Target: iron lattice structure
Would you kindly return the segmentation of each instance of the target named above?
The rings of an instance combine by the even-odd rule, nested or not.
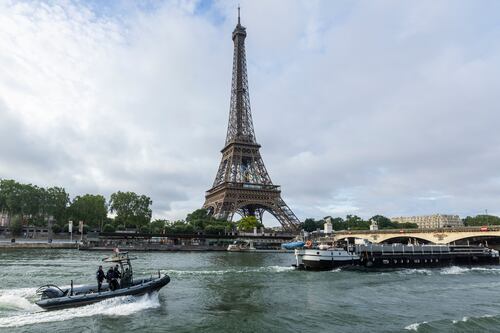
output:
[[[256,141],[251,113],[246,64],[245,47],[246,29],[241,24],[238,12],[238,22],[232,34],[234,46],[230,109],[227,134],[224,148],[221,150],[222,158],[212,188],[206,192],[206,199],[203,207],[216,217],[231,220],[235,212],[243,216],[255,216],[262,222],[262,216],[266,211],[272,214],[281,224],[285,230],[295,232],[299,230],[299,220],[281,197],[280,186],[273,184],[259,152],[260,146]]]

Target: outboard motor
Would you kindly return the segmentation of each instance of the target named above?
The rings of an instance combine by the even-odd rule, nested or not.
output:
[[[64,292],[58,287],[54,285],[46,285],[41,287],[35,292],[40,295],[41,295],[41,299],[45,299],[56,298],[65,296],[65,292]]]

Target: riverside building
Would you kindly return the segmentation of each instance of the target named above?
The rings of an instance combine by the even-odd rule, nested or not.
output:
[[[403,217],[397,217],[391,218],[391,221],[401,223],[414,223],[418,225],[418,228],[425,229],[435,228],[452,227],[459,227],[463,226],[463,222],[458,215],[451,215],[436,214],[432,215],[417,216]]]

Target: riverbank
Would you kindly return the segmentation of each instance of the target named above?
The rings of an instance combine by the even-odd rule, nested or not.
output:
[[[18,242],[14,243],[8,242],[0,242],[0,249],[78,249],[78,243],[62,242],[55,243],[41,242]]]

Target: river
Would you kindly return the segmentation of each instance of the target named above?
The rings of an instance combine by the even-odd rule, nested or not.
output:
[[[294,271],[290,266],[294,259],[293,254],[237,253],[214,252],[136,253],[137,259],[133,262],[135,275],[149,275],[158,269],[171,276],[171,282],[158,293],[146,296],[117,298],[84,307],[47,312],[34,305],[36,287],[48,283],[64,286],[74,279],[76,285],[94,282],[95,270],[106,253],[71,250],[2,250],[0,254],[0,332],[253,332],[500,332],[500,267],[452,267],[432,269],[405,269],[389,271],[361,272],[338,269],[326,272],[312,272]]]

